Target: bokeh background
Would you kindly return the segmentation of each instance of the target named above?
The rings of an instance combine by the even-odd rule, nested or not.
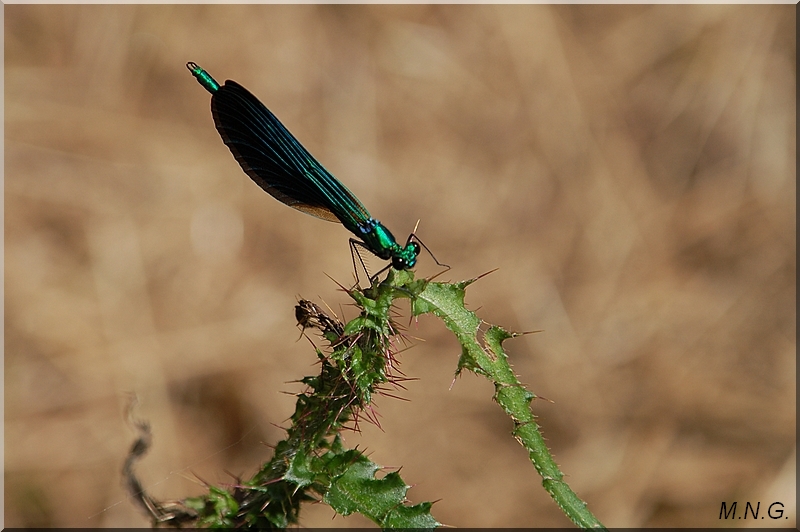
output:
[[[221,484],[253,473],[279,439],[301,385],[290,382],[316,371],[314,350],[295,327],[293,307],[298,296],[329,304],[341,317],[354,317],[347,298],[325,274],[349,285],[354,277],[345,229],[289,209],[264,193],[242,172],[212,126],[209,97],[183,65],[194,60],[221,81],[234,78],[258,96],[332,173],[341,179],[402,240],[420,218],[419,234],[440,260],[453,266],[443,279],[462,280],[499,268],[468,291],[467,301],[485,320],[517,331],[544,330],[506,343],[516,371],[532,391],[550,400],[533,402],[542,429],[570,484],[607,526],[720,526],[720,502],[784,503],[785,517],[756,524],[795,527],[796,367],[796,31],[794,6],[65,6],[5,5],[5,526],[146,526],[149,520],[126,498],[119,472],[133,437],[123,415],[133,393],[141,401],[136,414],[152,423],[156,444],[137,470],[153,496],[170,500],[204,492],[203,482]],[[451,385],[460,348],[440,323],[425,316],[408,332],[425,340],[400,356],[410,382],[402,400],[378,398],[382,429],[368,425],[346,437],[382,465],[402,468],[412,502],[435,500],[433,516],[453,526],[570,526],[542,486],[486,381],[467,374]],[[372,526],[362,517],[341,518],[321,504],[305,510],[304,526]],[[417,271],[426,276],[439,270],[424,253]]]

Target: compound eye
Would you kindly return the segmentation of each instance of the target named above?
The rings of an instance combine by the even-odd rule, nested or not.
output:
[[[421,248],[419,244],[417,242],[413,241],[409,244],[413,247],[414,253],[415,256],[419,254],[421,250]]]
[[[398,256],[396,256],[392,258],[392,262],[393,266],[396,270],[403,270],[408,269],[408,265],[407,261],[403,258]]]

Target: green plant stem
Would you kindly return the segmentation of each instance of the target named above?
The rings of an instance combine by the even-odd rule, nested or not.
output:
[[[543,479],[543,486],[570,520],[582,528],[606,528],[588,509],[586,505],[563,480],[563,475],[556,464],[545,443],[530,407],[531,402],[537,396],[524,388],[509,365],[508,358],[502,347],[502,341],[519,335],[495,326],[489,326],[481,340],[477,337],[482,321],[464,305],[465,288],[476,279],[454,284],[428,282],[422,290],[416,291],[412,300],[412,310],[414,314],[432,313],[443,320],[446,326],[455,334],[462,346],[462,353],[458,363],[457,374],[466,369],[489,379],[495,386],[494,399],[512,419],[514,423],[513,435],[528,452],[534,467]]]

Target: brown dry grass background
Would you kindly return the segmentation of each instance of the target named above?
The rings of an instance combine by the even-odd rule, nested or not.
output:
[[[324,273],[348,284],[353,278],[346,229],[290,210],[257,188],[240,170],[214,130],[207,95],[183,66],[191,59],[221,80],[235,79],[250,89],[401,239],[421,217],[419,234],[440,259],[454,267],[444,278],[458,280],[500,269],[470,288],[466,301],[486,320],[516,330],[545,330],[507,343],[516,371],[534,392],[553,401],[533,403],[547,439],[570,484],[607,526],[719,526],[720,501],[784,502],[789,518],[758,525],[795,526],[796,335],[795,22],[793,6],[5,6],[5,526],[146,526],[120,486],[120,469],[133,436],[122,416],[131,392],[141,399],[138,415],[152,422],[156,445],[138,469],[145,484],[160,499],[203,493],[199,479],[217,484],[252,474],[281,434],[299,385],[288,382],[315,372],[315,353],[294,327],[295,296],[325,301],[338,311],[349,300]],[[401,467],[413,502],[440,499],[432,511],[440,521],[455,526],[568,526],[510,433],[510,422],[492,401],[489,383],[467,375],[450,387],[459,348],[441,324],[427,316],[409,331],[427,340],[401,355],[411,402],[379,397],[382,426],[346,436],[380,464]],[[304,526],[369,526],[361,517],[332,519],[330,508],[308,507]],[[425,254],[417,271],[423,276],[438,271]]]

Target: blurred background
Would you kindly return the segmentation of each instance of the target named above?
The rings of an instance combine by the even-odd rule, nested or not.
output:
[[[784,517],[757,525],[796,526],[796,195],[795,8],[791,6],[286,6],[5,5],[5,526],[148,526],[121,486],[120,469],[134,436],[123,415],[133,394],[141,401],[135,415],[152,423],[155,447],[136,469],[149,492],[160,499],[182,498],[254,473],[279,439],[301,385],[290,382],[317,372],[315,351],[294,325],[296,297],[326,303],[345,319],[356,314],[329,275],[345,285],[354,281],[346,229],[287,208],[255,186],[239,167],[213,127],[209,96],[183,65],[194,60],[220,81],[233,78],[258,96],[332,173],[341,179],[401,241],[421,218],[418,234],[449,270],[441,279],[458,281],[499,269],[470,287],[466,301],[484,320],[518,331],[544,330],[506,343],[517,374],[542,399],[532,404],[546,439],[572,487],[606,526],[720,526],[720,502],[784,503]],[[548,496],[486,381],[467,374],[452,384],[460,348],[440,322],[425,316],[408,329],[422,340],[399,357],[410,382],[402,400],[377,398],[382,425],[345,436],[382,466],[401,467],[411,501],[437,500],[432,513],[442,523],[463,527],[571,526]],[[323,504],[305,508],[304,527],[373,526],[362,517],[338,518]],[[422,253],[418,275],[439,272],[431,258]]]

